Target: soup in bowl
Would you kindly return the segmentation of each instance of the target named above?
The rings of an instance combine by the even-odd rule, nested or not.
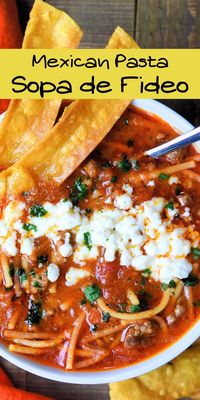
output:
[[[103,140],[60,186],[55,185],[49,180],[39,179],[33,189],[21,191],[2,202],[0,222],[1,230],[1,280],[0,293],[1,355],[15,364],[31,372],[58,381],[90,384],[117,381],[145,373],[169,361],[190,345],[199,336],[200,292],[199,270],[200,252],[199,234],[200,212],[198,200],[200,192],[199,160],[198,147],[189,146],[155,160],[146,156],[144,151],[174,138],[180,132],[187,131],[193,127],[178,114],[155,100],[135,101],[126,110]]]

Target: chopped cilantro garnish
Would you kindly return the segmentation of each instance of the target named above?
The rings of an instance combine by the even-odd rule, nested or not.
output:
[[[175,288],[177,285],[175,281],[174,280],[170,280],[170,282],[168,284],[163,282],[161,286],[162,286],[162,289],[166,291],[168,288]]]
[[[78,177],[74,182],[74,184],[71,190],[69,197],[73,205],[78,205],[78,203],[80,199],[84,199],[87,195],[87,185],[82,182],[82,178],[80,177]]]
[[[115,183],[117,180],[117,176],[112,176],[112,177],[110,181],[111,183]]]
[[[184,193],[183,190],[182,190],[180,185],[178,185],[180,184],[176,185],[175,190],[175,194],[178,196]]]
[[[151,274],[151,269],[149,268],[147,268],[141,272],[144,274],[146,274],[150,276]]]
[[[103,312],[102,314],[102,318],[104,322],[108,322],[110,318],[110,313],[108,312]]]
[[[195,306],[200,307],[200,300],[196,300],[198,301],[194,301],[193,304]]]
[[[36,275],[36,274],[35,270],[31,270],[33,271],[30,271],[30,275],[31,277],[35,277]]]
[[[195,286],[199,281],[199,280],[195,275],[191,274],[189,274],[187,278],[182,279],[183,282],[185,286]]]
[[[36,281],[34,281],[33,286],[33,287],[37,288],[41,288],[42,287],[40,282]]]
[[[130,308],[131,313],[134,313],[142,311],[141,310],[141,306],[139,305],[131,305]]]
[[[86,299],[84,298],[83,297],[81,301],[80,302],[81,307],[82,306],[86,304]]]
[[[90,214],[92,212],[91,208],[86,208],[85,210],[86,214]]]
[[[37,262],[41,264],[46,264],[48,260],[48,256],[46,255],[41,255],[37,257]]]
[[[78,198],[81,199],[86,197],[87,191],[86,185],[83,183],[82,182],[82,178],[80,177],[76,179],[74,183],[74,187],[75,187],[78,193]]]
[[[172,201],[168,201],[170,202],[166,203],[165,208],[170,210],[174,210],[174,205]]]
[[[165,173],[161,172],[158,177],[160,180],[165,180],[169,179],[170,175],[169,175]]]
[[[191,252],[195,260],[197,260],[199,258],[200,254],[200,249],[192,247]]]
[[[169,288],[175,288],[177,285],[175,281],[174,280],[170,280],[169,285],[168,284]]]
[[[23,282],[27,280],[27,276],[24,269],[23,268],[19,268],[17,271],[18,277],[19,275],[20,283],[23,284]]]
[[[91,332],[95,332],[98,328],[98,326],[99,325],[95,324],[90,326],[90,330]]]
[[[84,289],[84,293],[87,299],[90,303],[92,303],[98,299],[101,295],[101,290],[95,283],[94,285],[90,285],[88,286]]]
[[[143,286],[147,285],[146,284],[146,278],[143,276],[142,275],[141,284]]]
[[[83,237],[84,235],[84,243],[88,248],[90,250],[92,246],[91,233],[89,232],[84,232]]]
[[[135,170],[139,170],[140,169],[140,165],[138,160],[134,159],[131,161],[133,169]]]
[[[26,320],[29,325],[38,324],[40,321],[42,317],[42,313],[41,304],[40,302],[36,303],[32,300],[31,299],[29,303],[28,314]]]
[[[128,140],[127,143],[127,145],[129,148],[133,146],[134,145],[134,141],[132,140]]]
[[[123,118],[123,121],[125,125],[129,125],[129,123],[128,119]]]
[[[126,158],[123,158],[122,160],[117,163],[119,164],[117,164],[120,169],[125,172],[127,172],[131,169],[131,165],[130,161]]]
[[[37,226],[33,224],[28,223],[24,223],[26,224],[23,224],[22,228],[27,231],[31,231],[32,230],[37,231]]]
[[[32,216],[41,217],[47,214],[47,212],[44,207],[38,204],[33,205],[30,209],[30,215]]]
[[[161,285],[163,290],[166,291],[168,288],[168,284],[163,282]]]

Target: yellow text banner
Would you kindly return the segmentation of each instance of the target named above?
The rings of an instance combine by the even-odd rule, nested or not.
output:
[[[0,50],[0,98],[28,98],[37,99],[64,98],[68,99],[93,98],[98,99],[143,98],[176,99],[185,98],[200,99],[200,79],[199,75],[200,63],[200,49],[142,49],[120,50],[100,49],[56,50],[36,50],[24,49],[22,50]]]

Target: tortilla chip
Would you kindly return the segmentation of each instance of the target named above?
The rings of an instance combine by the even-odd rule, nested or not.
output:
[[[137,44],[133,38],[129,36],[127,32],[125,32],[119,25],[115,30],[110,38],[106,47],[106,48],[111,49],[118,49],[122,48],[124,49],[135,48],[139,48],[138,44]],[[63,112],[65,107],[69,105],[72,101],[72,100],[67,99],[63,99],[60,111],[61,111],[61,115]]]
[[[184,397],[200,398],[195,396],[200,390],[200,346],[189,349],[173,360],[173,362],[142,376],[122,382],[110,384],[110,400],[174,400]]]
[[[5,117],[0,127],[0,163],[1,167],[5,168],[17,161],[22,157],[44,138],[46,133],[53,127],[61,104],[61,100],[32,100],[27,99],[23,100],[12,100],[8,109]],[[36,0],[30,15],[30,19],[28,23],[23,43],[23,48],[70,48],[77,47],[83,34],[78,26],[68,15],[61,11],[40,0]]]
[[[23,42],[23,48],[43,49],[54,48],[76,48],[79,44],[82,36],[82,32],[81,30],[74,20],[69,17],[65,12],[61,11],[46,3],[41,0],[36,0],[33,6],[32,10],[30,14],[30,19],[26,29],[25,36]]]
[[[130,100],[79,100],[73,102],[64,112],[60,120],[49,133],[44,140],[37,145],[31,152],[20,161],[1,173],[0,180],[0,191],[2,196],[5,195],[17,194],[23,191],[30,190],[33,184],[33,179],[35,179],[35,185],[41,179],[51,181],[57,184],[61,184],[93,150],[106,135],[122,114],[130,102]],[[124,47],[135,47],[135,42],[124,32]],[[111,38],[113,45],[118,45],[119,41],[119,28],[116,29]],[[23,176],[23,184],[18,171],[24,170]],[[122,30],[120,27],[120,37],[122,37]],[[20,181],[18,186],[17,181]],[[29,174],[30,180],[28,178]]]
[[[91,152],[110,130],[114,124],[119,118],[129,104],[128,100],[81,100],[73,102],[65,111],[59,122],[54,128],[45,140],[40,143],[21,163],[23,167],[34,170],[34,174],[36,174],[43,179],[53,179],[56,183],[61,184]]]
[[[139,48],[139,47],[135,40],[126,32],[119,26],[115,29],[115,30],[113,34],[109,40],[108,44],[106,47],[106,48],[111,49],[124,49]]]

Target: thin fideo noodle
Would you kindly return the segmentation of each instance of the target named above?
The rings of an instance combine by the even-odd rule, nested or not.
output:
[[[129,313],[123,312],[121,313],[114,310],[108,306],[106,304],[103,298],[98,299],[97,302],[100,309],[104,312],[109,312],[110,315],[115,318],[122,320],[134,321],[137,320],[144,318],[149,318],[159,313],[163,310],[164,310],[168,303],[170,299],[170,290],[166,290],[168,291],[164,292],[161,300],[159,304],[155,307],[151,309],[137,313]]]
[[[91,152],[107,134],[125,110],[130,102],[130,100],[79,100],[72,103],[64,112],[62,117],[52,130],[47,134],[45,139],[36,146],[30,153],[17,163],[5,171],[1,173],[0,186],[0,191],[2,195],[9,194],[16,194],[28,190],[35,186],[40,179],[44,179],[52,180],[57,184],[61,184],[78,166]],[[124,31],[119,26],[114,32],[107,46],[111,49],[111,44],[115,49],[119,45],[125,48],[136,47],[135,41]]]
[[[23,100],[12,100],[0,128],[0,161],[1,167],[6,168],[16,162],[44,138],[46,133],[53,127],[62,101],[57,99],[49,100],[35,100],[25,99]],[[78,47],[80,41],[82,36],[82,32],[78,25],[65,13],[40,0],[36,0],[32,9],[26,31],[23,43],[23,48],[74,48]]]

